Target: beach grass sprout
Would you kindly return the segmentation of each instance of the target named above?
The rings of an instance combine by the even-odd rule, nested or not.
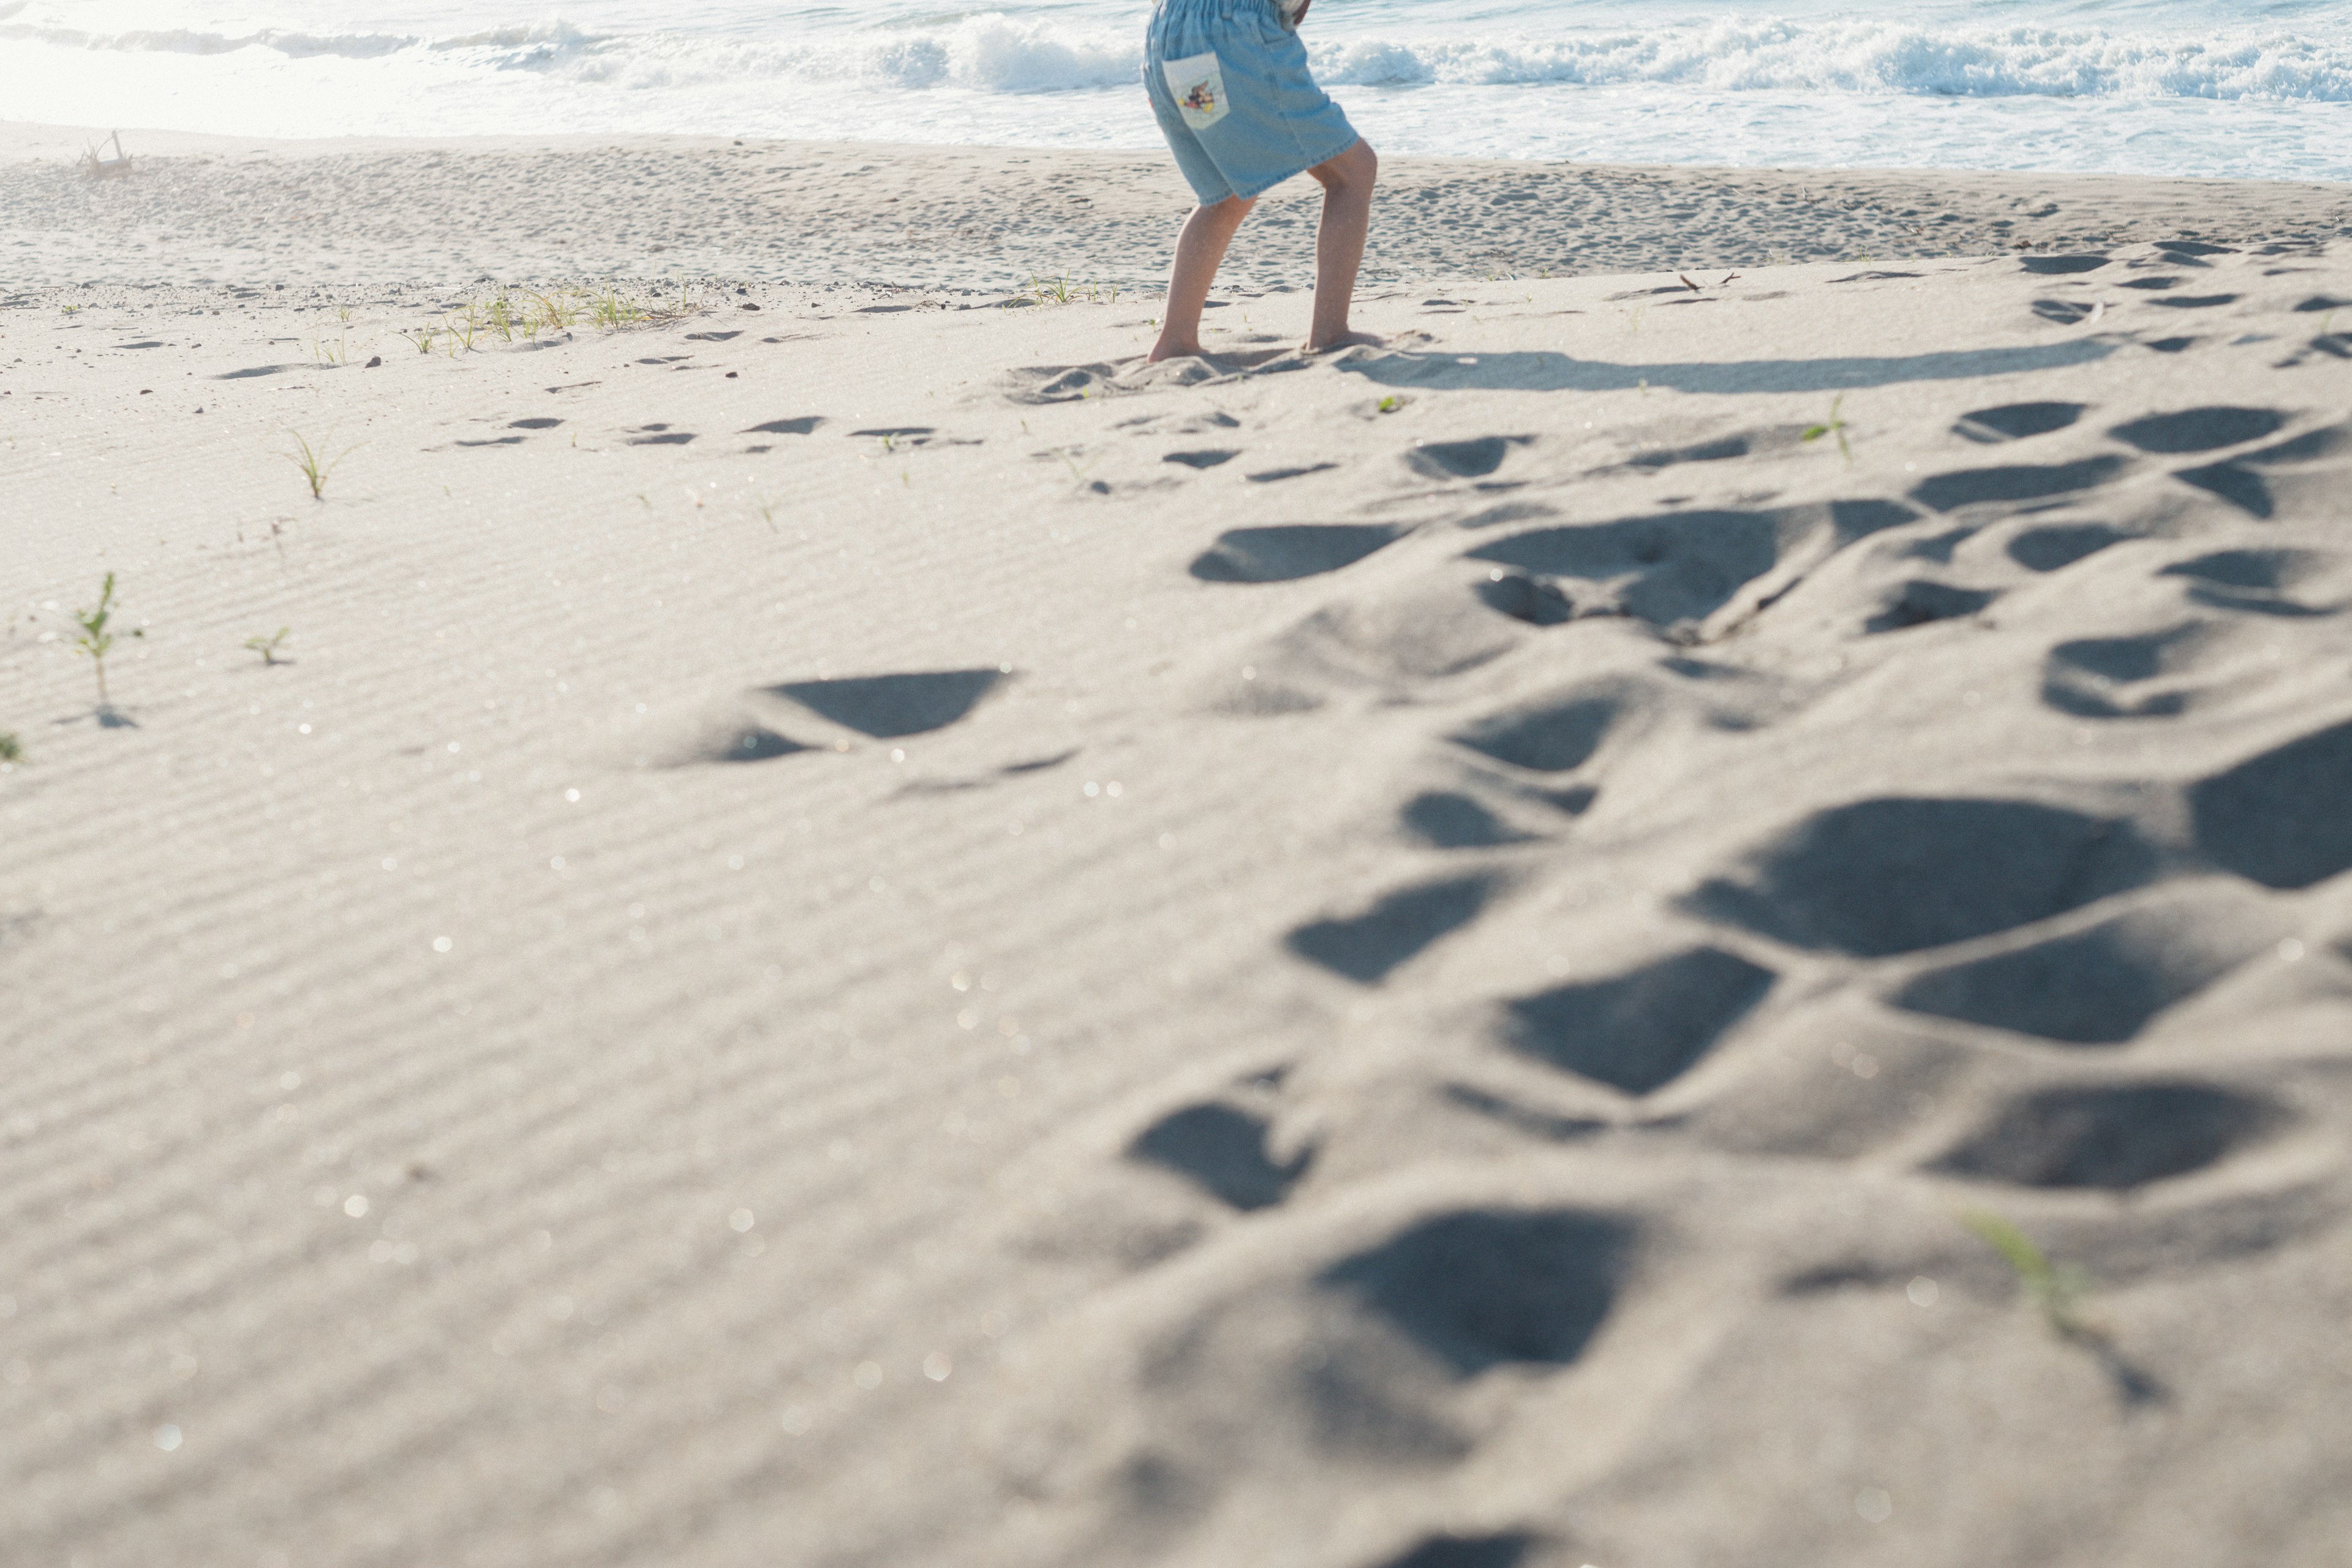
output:
[[[303,475],[315,500],[322,500],[325,485],[331,473],[358,446],[350,447],[331,458],[327,456],[324,443],[315,448],[299,433],[289,430],[289,434],[296,443],[299,453],[278,453],[295,464]]]
[[[122,635],[111,629],[115,614],[113,604],[117,575],[110,571],[105,574],[98,605],[94,609],[73,611],[73,617],[79,631],[72,646],[93,662],[100,710],[107,710],[111,706],[106,681],[105,662],[120,635],[143,638],[143,629],[135,628]]]
[[[290,627],[281,626],[274,634],[263,635],[257,634],[246,639],[241,646],[259,655],[266,668],[293,661],[281,657],[290,631]]]
[[[1958,1215],[1959,1223],[1993,1248],[2014,1271],[2029,1300],[2039,1310],[2053,1334],[2068,1341],[2105,1341],[2106,1333],[2084,1315],[2082,1308],[2091,1288],[2090,1275],[2077,1264],[2055,1263],[2013,1223],[1988,1210],[1975,1209]]]
[[[1843,394],[1833,399],[1827,421],[1808,426],[1801,434],[1801,439],[1808,444],[1832,435],[1848,468],[1853,466],[1853,454],[1847,433],[1850,426],[1842,416]]]
[[[11,765],[23,762],[24,753],[20,739],[14,731],[0,731],[0,764]]]

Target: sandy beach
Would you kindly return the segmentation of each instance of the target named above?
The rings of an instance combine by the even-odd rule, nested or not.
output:
[[[662,139],[286,143],[126,132],[128,177],[78,171],[89,130],[0,124],[0,726],[18,752],[0,774],[0,1561],[68,1568],[709,1568],[906,1564],[1355,1568],[2176,1568],[2352,1563],[2352,1356],[2336,1319],[2352,1279],[2352,187],[2049,175],[1681,170],[1397,159],[1384,170],[1359,321],[1387,345],[1304,358],[1313,187],[1283,187],[1244,230],[1209,311],[1211,357],[1143,365],[1184,187],[1160,155]],[[113,574],[105,700],[73,643]]]

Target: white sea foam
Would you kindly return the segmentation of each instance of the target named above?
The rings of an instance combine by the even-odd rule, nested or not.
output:
[[[1785,0],[1773,13],[1681,0],[1324,0],[1305,33],[1316,70],[1364,127],[1397,151],[1732,162],[1755,158],[2162,169],[2210,174],[2276,172],[2352,179],[2352,18],[2340,5],[2280,0],[2252,17],[2223,0],[2075,0],[2061,23],[2024,23],[2018,0],[1951,0],[1924,6],[1885,0]],[[522,21],[476,0],[390,0],[406,10],[361,11],[325,0],[243,0],[264,9],[196,16],[169,0],[0,0],[0,115],[283,135],[609,130],[1142,145],[1157,137],[1139,94],[1142,14],[1135,0],[1087,0],[950,17],[896,0],[856,7],[752,5],[749,0],[571,0],[562,16]]]

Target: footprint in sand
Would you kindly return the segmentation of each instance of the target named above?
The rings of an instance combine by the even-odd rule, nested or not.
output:
[[[786,683],[765,688],[767,693],[789,701],[845,728],[880,740],[933,731],[962,720],[1013,677],[999,667],[943,671],[899,673]]]
[[[1449,736],[1455,744],[1517,768],[1540,773],[1563,773],[1580,767],[1593,756],[1605,738],[1642,702],[1640,694],[1628,690],[1574,695],[1517,706],[1480,720]]]
[[[2010,539],[2005,551],[2013,561],[2033,572],[2045,574],[2061,570],[2113,545],[2139,536],[2105,523],[2049,524],[2024,530]]]
[[[2061,914],[2152,879],[2160,866],[2160,854],[2126,822],[2021,800],[1886,796],[1819,812],[1759,848],[1738,871],[1706,882],[1681,901],[1688,911],[1793,945],[1874,959],[1981,938]],[[2352,856],[2352,813],[2345,814],[2344,839]]]
[[[1522,1568],[1529,1554],[1544,1544],[1541,1538],[1519,1531],[1496,1534],[1463,1535],[1448,1533],[1427,1537],[1400,1555],[1381,1563],[1380,1568]]]
[[[2175,471],[2174,479],[2211,493],[2255,517],[2266,519],[2273,515],[2283,497],[2324,503],[2333,499],[2340,485],[2340,475],[2328,472],[2298,472],[2308,466],[2352,450],[2352,426],[2337,424],[2208,465]]]
[[[1969,588],[1927,579],[1915,579],[1902,584],[1880,613],[1864,622],[1864,633],[1874,635],[1900,631],[1943,621],[1968,618],[1983,611],[2000,596],[1998,591]]]
[[[1333,1264],[1318,1276],[1319,1285],[1361,1301],[1465,1378],[1502,1364],[1567,1364],[1579,1357],[1612,1308],[1634,1236],[1626,1223],[1578,1210],[1496,1208],[1455,1211],[1422,1220],[1380,1246]]]
[[[561,418],[547,416],[539,416],[515,420],[509,423],[509,428],[535,431],[553,428],[561,426],[563,422]]]
[[[2136,1037],[2158,1014],[2185,1000],[2277,941],[2282,924],[2246,896],[2220,896],[2216,889],[2196,889],[2144,904],[2076,931],[2029,941],[2011,950],[1927,971],[1895,989],[1887,999],[1900,1009],[2074,1045],[2117,1047]]]
[[[2164,567],[2156,575],[2184,578],[2192,582],[2187,596],[2198,604],[2245,613],[2286,617],[2305,617],[2335,614],[2335,608],[2311,605],[2288,596],[2289,589],[2323,574],[2331,563],[2327,557],[2307,550],[2247,550],[2221,551]]]
[[[1491,847],[1536,841],[1537,836],[1523,832],[1499,818],[1483,804],[1465,795],[1450,792],[1424,792],[1407,802],[1399,814],[1402,826],[1412,837],[1431,847],[1446,849]]]
[[[777,434],[807,435],[827,421],[822,416],[809,416],[772,420],[750,427],[740,434]]]
[[[697,438],[695,433],[673,430],[667,424],[656,423],[636,427],[626,438],[625,445],[686,445]]]
[[[1295,929],[1285,944],[1298,956],[1360,984],[1374,984],[1440,939],[1475,920],[1507,884],[1500,875],[1486,874],[1449,879],[1392,891],[1356,916],[1314,921]]]
[[[2159,455],[2200,453],[2265,438],[2284,426],[2287,417],[2284,412],[2271,408],[2212,405],[2143,416],[2113,427],[2107,434],[2139,451]]]
[[[1219,466],[1239,456],[1239,451],[1233,449],[1203,449],[1166,453],[1161,460],[1166,463],[1177,464],[1196,469],[1206,469]]]
[[[1953,433],[1978,443],[1991,444],[2027,438],[2070,427],[2085,413],[2086,405],[2066,402],[2035,402],[1985,408],[1963,415],[1952,427]]]
[[[1589,617],[1622,616],[1627,612],[1613,596],[1600,595],[1581,604],[1556,584],[1521,574],[1493,572],[1488,580],[1474,587],[1480,601],[1492,609],[1530,626],[1545,627]]]
[[[1533,437],[1495,437],[1452,441],[1418,442],[1404,454],[1404,460],[1415,472],[1434,479],[1483,478],[1496,472],[1513,447],[1530,444]]]
[[[2025,272],[2031,275],[2075,275],[2103,268],[2109,264],[2110,258],[2095,255],[2073,256],[2032,256],[2021,258]]]
[[[1301,1149],[1284,1161],[1277,1161],[1269,1151],[1269,1127],[1265,1119],[1254,1111],[1215,1100],[1186,1106],[1157,1121],[1134,1140],[1126,1152],[1129,1158],[1177,1172],[1234,1209],[1248,1212],[1278,1205],[1313,1161],[1312,1147]]]
[[[2073,640],[2055,646],[2046,658],[2042,700],[2052,707],[2078,717],[2100,720],[2168,717],[2185,712],[2200,693],[2194,688],[2178,683],[2178,678],[2195,672],[2226,639],[2225,634],[2210,623],[2191,622],[2158,632],[2123,637]]]
[[[712,733],[689,751],[687,761],[733,763],[767,761],[815,749],[759,724],[732,724]]]
[[[1908,492],[1911,499],[1937,512],[1946,512],[1976,504],[2034,500],[2077,492],[2109,482],[2124,470],[2127,459],[2114,456],[2099,456],[2058,465],[2013,465],[1958,470],[1928,478]]]
[[[2050,1087],[2020,1096],[2004,1104],[1927,1168],[1940,1173],[2032,1187],[2123,1191],[2204,1170],[2272,1133],[2288,1120],[2282,1108],[2268,1100],[2192,1080],[2158,1079],[2129,1083]]]
[[[2345,721],[2300,736],[2200,781],[2187,792],[2196,847],[2213,863],[2264,886],[2289,890],[2307,887],[2352,868],[2352,721]]]
[[[1191,575],[1205,582],[1255,584],[1286,582],[1338,571],[1381,550],[1412,531],[1406,527],[1379,524],[1292,524],[1230,531],[1191,563]]]
[[[1622,470],[1654,471],[1688,464],[1724,461],[1770,451],[1792,449],[1802,444],[1804,426],[1790,426],[1735,434],[1683,447],[1643,452],[1612,468],[1595,470],[1601,473]]]
[[[1507,1004],[1503,1041],[1513,1049],[1630,1095],[1647,1095],[1685,1073],[1763,999],[1778,979],[1775,973],[1716,946],[1698,946],[1605,979],[1563,985]]]

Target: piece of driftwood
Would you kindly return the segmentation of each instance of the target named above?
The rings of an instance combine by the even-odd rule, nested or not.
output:
[[[115,155],[110,158],[102,156],[102,150],[110,143],[106,142],[92,144],[86,151],[80,162],[83,172],[89,177],[101,179],[127,175],[132,172],[132,161],[122,146],[118,130],[110,138]]]

